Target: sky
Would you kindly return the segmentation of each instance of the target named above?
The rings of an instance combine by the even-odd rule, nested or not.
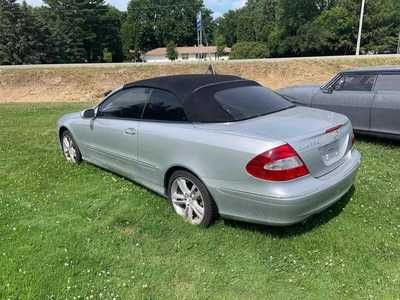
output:
[[[204,0],[205,5],[209,8],[214,12],[214,18],[221,16],[226,12],[231,9],[234,9],[242,7],[245,4],[246,0]],[[121,10],[126,10],[127,6],[128,0],[106,0],[106,2],[116,7]],[[27,0],[27,3],[34,6],[42,4],[41,0]]]

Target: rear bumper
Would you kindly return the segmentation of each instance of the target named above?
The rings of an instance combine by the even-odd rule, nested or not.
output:
[[[333,204],[343,197],[351,188],[360,165],[361,160],[361,156],[358,151],[354,149],[349,154],[349,156],[345,163],[330,173],[320,178],[316,178],[309,176],[302,179],[297,182],[290,183],[290,191],[293,191],[293,185],[296,185],[293,195],[281,193],[285,186],[282,186],[277,196],[256,194],[247,191],[223,188],[221,187],[209,190],[217,203],[221,215],[228,218],[257,223],[282,226],[298,223],[311,216],[325,209]]]

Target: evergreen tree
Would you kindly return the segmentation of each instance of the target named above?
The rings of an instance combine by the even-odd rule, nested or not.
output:
[[[172,61],[175,61],[178,57],[178,53],[176,49],[176,44],[172,41],[167,44],[167,58]]]
[[[123,53],[121,34],[121,22],[123,15],[120,11],[113,7],[108,7],[106,14],[101,18],[101,22],[102,26],[100,26],[101,31],[98,32],[102,37],[103,48],[110,52],[112,56],[112,62],[122,62],[124,58]]]
[[[17,46],[18,40],[16,33],[15,24],[17,23],[19,12],[19,6],[16,2],[16,0],[0,0],[0,60],[0,64],[14,64],[15,62],[14,54]]]
[[[27,64],[48,63],[52,54],[51,50],[52,46],[50,33],[36,15],[33,9],[24,2],[20,5],[13,0],[0,0],[0,35],[2,38],[0,41],[0,64]]]
[[[110,16],[107,17],[108,8],[105,4],[104,0],[78,1],[74,0],[45,0],[51,9],[49,19],[51,20],[54,34],[57,38],[57,48],[63,61],[68,62],[97,62],[102,61],[105,43],[105,37],[109,42],[110,38],[104,33],[109,25]]]
[[[27,5],[25,1],[19,9],[19,13],[15,27],[15,33],[18,38],[14,51],[15,64],[36,64],[45,62],[45,56],[46,58],[44,41],[41,38],[42,28],[37,24],[36,20],[33,16],[31,9]]]

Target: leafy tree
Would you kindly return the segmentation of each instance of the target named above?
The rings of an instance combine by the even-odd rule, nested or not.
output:
[[[335,5],[328,10],[323,11],[315,20],[300,27],[297,33],[299,52],[302,55],[322,55],[355,54],[359,22],[360,6],[359,1],[351,0],[340,0],[335,3]],[[364,22],[362,40],[362,50],[366,52],[371,51],[383,53],[384,52],[395,52],[397,47],[398,35],[400,28],[399,10],[400,6],[399,2],[395,0],[377,0],[375,1],[367,1]]]
[[[237,42],[262,42],[266,44],[269,54],[273,56],[283,56],[306,55],[313,53],[318,53],[318,49],[322,48],[315,33],[321,29],[315,26],[321,26],[316,20],[325,13],[333,9],[343,1],[350,1],[349,12],[354,13],[352,8],[358,0],[306,0],[302,1],[284,0],[248,0],[245,6],[238,10],[230,11],[217,20],[216,34],[223,36],[229,47]],[[312,44],[307,45],[305,41],[311,41],[313,39]],[[346,11],[345,16],[349,15]]]
[[[331,9],[322,13],[318,18],[311,22],[302,26],[299,30],[299,37],[298,41],[299,53],[304,53],[310,55],[324,55],[347,54],[353,54],[355,50],[355,45],[357,37],[358,16],[356,6],[351,1],[343,2],[344,5],[338,5]]]
[[[128,5],[128,12],[122,30],[122,34],[124,53],[127,54],[131,50],[136,52],[149,50],[160,47],[164,47],[170,41],[175,41],[176,44],[184,46],[192,46],[196,44],[197,38],[195,28],[195,22],[197,14],[201,9],[202,13],[204,31],[208,41],[212,41],[212,35],[214,31],[214,23],[211,16],[212,12],[204,7],[203,0],[188,0],[183,4],[181,0],[170,0],[161,2],[158,0],[131,0]]]
[[[231,47],[237,42],[238,38],[238,23],[237,16],[241,13],[237,10],[231,10],[228,12],[222,17],[216,20],[216,35],[222,36],[224,39],[226,44],[230,47]]]
[[[276,47],[277,54],[283,56],[295,56],[300,54],[299,43],[300,38],[297,31],[305,24],[312,21],[320,15],[322,8],[327,6],[320,6],[322,1],[318,0],[293,1],[291,0],[279,0],[277,8],[277,27],[279,29],[278,33],[280,42]]]
[[[178,53],[176,49],[176,44],[172,41],[168,43],[167,48],[167,58],[172,61],[175,61],[178,57]]]
[[[396,0],[375,0],[375,1],[366,1],[366,14],[362,39],[362,50],[367,51],[372,51],[382,53],[390,52],[391,53],[395,53],[397,49],[399,33],[400,31],[400,1]]]
[[[222,36],[217,36],[215,39],[215,45],[217,49],[217,56],[220,57],[224,55],[225,54],[225,50],[226,46],[224,39]]]
[[[233,46],[232,51],[230,57],[232,59],[257,59],[269,57],[269,52],[267,47],[264,43],[260,42],[239,42]]]
[[[47,6],[33,8],[16,0],[0,0],[0,64],[69,63],[77,62],[122,61],[124,57],[139,61],[143,52],[154,48],[163,47],[172,40],[178,45],[189,46],[196,44],[195,20],[198,12],[202,11],[204,34],[207,43],[214,42],[218,49],[218,55],[222,55],[226,45],[234,48],[231,58],[257,58],[275,56],[294,56],[354,54],[356,44],[361,0],[248,0],[243,8],[229,11],[216,21],[212,20],[212,12],[204,6],[203,0],[164,0],[130,0],[127,12],[121,12],[114,8],[105,4],[105,0],[78,1],[74,0],[44,0]],[[375,0],[366,2],[366,8],[362,41],[362,50],[383,53],[396,52],[400,27],[400,0]]]

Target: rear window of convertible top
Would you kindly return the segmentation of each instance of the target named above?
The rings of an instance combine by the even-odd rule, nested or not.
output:
[[[252,81],[235,81],[226,83],[218,84],[205,87],[193,93],[189,98],[185,100],[185,111],[191,121],[201,123],[217,123],[241,121],[266,115],[296,106],[278,94]]]

